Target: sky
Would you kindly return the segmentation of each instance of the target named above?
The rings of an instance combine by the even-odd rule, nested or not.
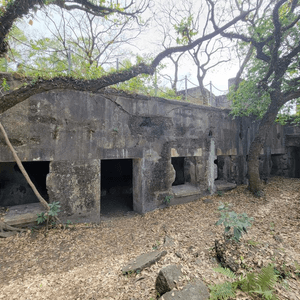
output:
[[[159,45],[162,38],[161,34],[158,30],[157,24],[153,21],[153,17],[149,11],[143,18],[146,19],[150,18],[150,26],[134,42],[135,47],[129,47],[130,50],[139,55],[152,53],[153,57],[163,49],[157,45]],[[213,86],[213,94],[218,95],[223,94],[228,88],[228,79],[235,77],[238,70],[238,64],[237,60],[233,60],[229,63],[223,64],[209,71],[205,79],[204,83],[209,90],[210,81]],[[25,18],[22,24],[22,30],[32,37],[44,37],[51,34],[43,23],[43,17],[38,14],[35,16]],[[185,89],[185,75],[187,78],[187,87],[192,88],[198,85],[196,75],[196,67],[190,59],[186,59],[182,61],[179,71],[179,83],[177,89],[181,90]],[[166,67],[163,72],[170,75],[173,75],[173,68],[172,64],[169,64],[169,59],[164,59],[161,63],[166,64]],[[161,84],[167,85],[167,81],[162,81]],[[33,23],[29,21],[33,19]],[[201,25],[201,18],[199,22]]]

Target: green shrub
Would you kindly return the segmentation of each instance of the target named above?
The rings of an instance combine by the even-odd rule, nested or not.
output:
[[[50,209],[49,210],[47,213],[43,212],[39,214],[37,214],[37,218],[36,220],[38,224],[43,224],[46,220],[48,225],[49,220],[52,218],[56,217],[60,211],[60,207],[61,207],[58,201],[57,202],[53,202],[49,204]]]
[[[226,203],[224,205],[221,201],[219,206],[218,209],[220,212],[220,218],[216,223],[216,225],[219,225],[223,224],[224,226],[224,236],[226,239],[226,234],[230,232],[232,228],[233,230],[233,239],[239,243],[240,239],[244,233],[247,233],[247,228],[250,227],[253,220],[253,218],[249,217],[246,213],[238,214],[231,209],[231,205]]]

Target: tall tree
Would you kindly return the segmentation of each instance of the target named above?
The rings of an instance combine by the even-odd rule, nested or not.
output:
[[[90,13],[76,10],[68,11],[61,8],[51,7],[51,11],[48,6],[48,8],[39,13],[38,21],[43,21],[49,33],[46,37],[39,38],[31,42],[36,51],[31,51],[31,58],[28,62],[31,68],[34,63],[38,63],[37,68],[45,67],[48,73],[50,68],[46,65],[50,63],[50,67],[54,70],[53,62],[64,61],[64,71],[68,70],[72,66],[72,74],[87,78],[92,78],[94,72],[99,75],[98,68],[103,71],[105,67],[115,67],[118,59],[124,59],[129,53],[126,47],[131,45],[136,38],[141,32],[144,27],[128,16],[122,16],[117,17],[113,15],[105,18],[100,18]],[[45,35],[45,29],[43,29],[43,35]]]
[[[153,12],[154,19],[158,27],[159,34],[164,38],[159,42],[158,46],[163,48],[165,50],[175,45],[176,45],[176,36],[174,33],[174,28],[166,18],[170,17],[168,10],[164,4],[158,6],[157,10]],[[163,78],[167,80],[170,84],[173,91],[176,93],[177,91],[179,80],[180,61],[181,61],[185,53],[183,52],[179,53],[171,54],[167,57],[171,62],[172,67],[174,68],[172,74],[170,71],[166,74],[161,74]]]
[[[76,79],[69,77],[58,77],[50,79],[39,79],[30,85],[24,86],[0,98],[0,113],[25,100],[32,95],[55,89],[72,89],[82,91],[96,92],[102,88],[121,82],[126,81],[140,74],[154,74],[155,69],[163,59],[174,53],[179,53],[187,51],[193,48],[204,41],[208,41],[239,21],[247,16],[249,12],[242,12],[229,20],[223,22],[219,28],[196,39],[187,45],[168,48],[158,54],[150,64],[141,63],[126,70],[103,76],[99,78],[90,80]],[[64,1],[63,0],[57,1],[19,0],[7,0],[10,4],[6,6],[2,12],[0,19],[0,23],[4,29],[0,41],[0,55],[5,53],[7,44],[4,38],[8,33],[13,24],[16,19],[29,13],[29,10],[34,8],[38,9],[37,5],[44,5],[50,2],[53,5],[58,5],[66,9],[80,9],[99,16],[104,17],[110,14],[115,14],[128,15],[137,18],[136,14],[140,11],[139,9],[134,12],[128,12],[127,7],[120,9],[118,4],[107,7],[104,7],[104,0],[95,1],[82,0]],[[133,2],[130,2],[129,7],[133,6]]]
[[[264,146],[267,134],[270,128],[276,119],[278,113],[284,104],[293,99],[300,97],[300,17],[300,0],[274,0],[266,2],[262,0],[258,0],[256,4],[260,9],[248,15],[243,20],[245,26],[240,27],[235,32],[223,31],[221,34],[225,37],[232,39],[237,39],[241,41],[245,44],[252,45],[256,51],[256,57],[250,61],[246,70],[245,80],[239,86],[233,97],[240,114],[255,114],[261,117],[259,130],[251,144],[248,159],[249,186],[251,191],[258,196],[262,194],[262,187],[259,172],[259,157]],[[245,1],[239,2],[235,1],[239,10],[242,11],[250,8],[251,1]],[[216,19],[215,10],[215,3],[211,0],[210,1],[212,8],[212,19],[215,30],[219,29]]]
[[[231,47],[229,42],[221,36],[217,36],[209,40],[201,42],[195,47],[187,51],[196,67],[196,74],[199,87],[203,100],[204,104],[208,104],[208,92],[204,86],[204,81],[207,74],[210,70],[215,68],[221,64],[230,61]],[[212,11],[210,7],[202,4],[196,9],[197,6],[192,2],[187,2],[184,6],[184,10],[185,16],[181,19],[179,23],[174,25],[175,28],[178,35],[177,40],[177,44],[187,44],[192,43],[197,36],[204,36],[213,30],[210,21]]]
[[[118,1],[110,1],[109,5],[105,4],[105,0],[28,0],[3,0],[0,9],[0,58],[8,51],[6,37],[17,19],[36,11],[46,6],[57,6],[69,11],[76,10],[84,11],[102,18],[115,14],[126,16],[138,20],[139,15],[147,9],[149,5],[149,0],[141,0],[138,5],[132,0],[127,4],[125,0],[125,6],[121,6]]]
[[[185,0],[183,1],[169,1],[161,4],[158,8],[159,13],[156,13],[157,22],[164,37],[163,47],[169,47],[172,45],[187,45],[192,43],[193,41],[214,31],[210,21],[211,11],[211,7],[204,2]],[[215,36],[214,38],[203,41],[187,51],[186,56],[174,56],[169,56],[174,66],[174,79],[171,85],[175,87],[178,79],[179,65],[179,60],[185,60],[185,65],[189,57],[195,67],[197,79],[201,94],[206,104],[208,99],[207,91],[204,86],[204,81],[209,71],[219,65],[230,60],[230,51],[229,42],[224,38],[220,36]]]

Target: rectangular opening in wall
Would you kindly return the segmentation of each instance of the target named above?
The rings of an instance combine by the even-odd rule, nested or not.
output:
[[[32,203],[38,203],[39,201],[15,162],[0,162],[0,206],[4,207],[9,206],[22,205]],[[23,165],[29,176],[31,180],[35,185],[37,189],[42,196],[47,202],[49,199],[46,187],[46,177],[49,172],[49,161],[40,161],[36,162],[22,162]]]
[[[113,215],[126,213],[133,210],[133,168],[132,159],[117,159],[113,160],[101,160],[101,215],[108,216],[113,216]]]
[[[290,177],[295,178],[300,178],[300,147],[289,147],[289,154],[290,158],[289,161],[290,166],[289,168],[290,173]]]
[[[184,172],[185,166],[185,158],[183,157],[172,157],[171,160],[171,162],[175,170],[176,175],[175,176],[175,180],[172,184],[172,186],[175,186],[185,184],[186,180],[185,179],[185,170]]]
[[[271,154],[271,161],[272,165],[271,168],[270,175],[277,176],[285,176],[284,168],[285,169],[287,169],[287,160],[285,156],[287,155],[283,154]]]

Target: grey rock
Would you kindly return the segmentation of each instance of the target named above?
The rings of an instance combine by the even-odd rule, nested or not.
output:
[[[122,268],[122,273],[125,274],[132,272],[135,272],[140,271],[152,265],[156,262],[162,257],[167,254],[167,251],[154,251],[149,253],[145,253],[130,261],[127,265]]]
[[[197,281],[186,285],[181,291],[174,290],[166,293],[161,297],[158,299],[163,300],[208,300],[210,296],[209,293],[208,289],[205,284],[202,281],[198,280]]]
[[[182,254],[179,252],[175,252],[175,254],[178,258],[182,258]]]
[[[211,199],[205,199],[204,198],[203,203],[208,204],[214,203],[213,202],[213,200]]]
[[[283,240],[281,236],[279,235],[274,235],[273,237],[276,242],[281,243],[283,242]]]
[[[225,242],[221,240],[215,240],[215,248],[217,257],[223,267],[231,269],[233,272],[237,272],[240,267],[240,265],[237,261],[236,257],[240,257],[239,246],[236,242],[228,238]]]
[[[175,245],[174,241],[171,237],[167,236],[165,236],[164,241],[164,246],[167,247],[173,247]]]
[[[157,277],[155,286],[158,293],[161,295],[165,294],[167,292],[171,291],[176,285],[176,284],[182,275],[182,274],[181,270],[182,266],[170,265],[169,266],[162,268],[159,273]]]

